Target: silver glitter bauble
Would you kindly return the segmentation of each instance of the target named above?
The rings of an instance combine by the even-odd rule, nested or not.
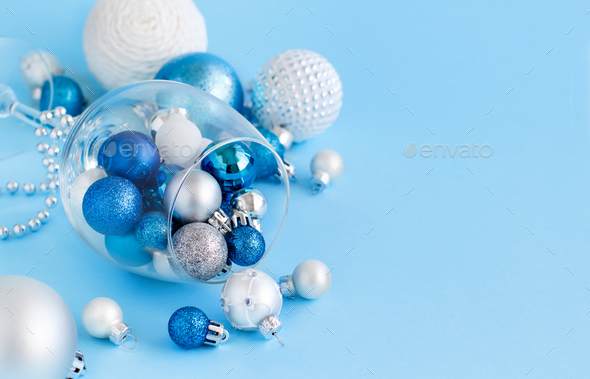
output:
[[[196,279],[205,281],[214,277],[224,268],[228,255],[228,249],[223,235],[215,228],[207,224],[198,222],[185,225],[174,234],[172,241],[174,252],[180,264],[187,274]]]
[[[332,64],[319,54],[307,50],[293,49],[284,52],[272,58],[259,70],[254,79],[252,87],[252,108],[253,112],[263,126],[270,130],[277,126],[283,126],[292,133],[295,142],[301,142],[322,133],[337,119],[342,103],[342,85],[339,77]]]
[[[213,176],[206,172],[201,170],[192,170],[181,188],[180,186],[184,177],[189,169],[186,169],[175,174],[167,185],[164,194],[163,202],[167,212],[171,211],[172,204],[176,196],[176,202],[174,208],[174,217],[182,223],[201,222],[206,222],[212,215],[216,211],[220,208],[222,200],[222,194],[219,185]]]

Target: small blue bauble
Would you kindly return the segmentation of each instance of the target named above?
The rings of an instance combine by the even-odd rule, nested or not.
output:
[[[244,267],[256,264],[263,256],[265,252],[265,241],[261,233],[254,228],[248,225],[243,225],[233,229],[230,233],[226,235],[226,240],[228,248],[228,256],[229,260],[236,264]]]
[[[169,335],[173,342],[183,348],[188,349],[197,347],[201,345],[205,342],[208,331],[208,326],[210,325],[210,321],[206,314],[201,310],[195,307],[189,306],[178,309],[172,316],[169,321],[168,328]]]
[[[53,109],[58,106],[62,106],[66,109],[66,113],[74,117],[79,115],[82,111],[84,103],[84,99],[82,91],[78,84],[73,80],[64,76],[55,76],[53,79],[53,101],[51,105]],[[47,110],[51,104],[49,104],[51,97],[51,88],[48,80],[43,85],[41,90],[40,105],[40,110]]]
[[[245,187],[250,186],[256,177],[256,171],[254,155],[251,149],[243,143],[238,142],[221,147],[203,158],[201,165],[203,170],[210,173],[218,182],[223,192],[233,192]]]
[[[165,250],[167,247],[167,219],[164,213],[153,211],[145,214],[138,223],[135,230],[135,235],[140,245],[150,251],[157,250]]]
[[[257,179],[266,179],[277,173],[278,163],[273,153],[265,146],[253,142],[250,147],[254,154],[256,165]],[[279,139],[275,134],[268,130],[263,128],[258,129],[258,130],[282,159],[284,159],[284,152],[285,150]]]
[[[147,135],[136,131],[123,131],[108,138],[102,145],[98,153],[97,162],[110,175],[119,176],[128,179],[136,185],[141,186],[147,183],[157,175],[160,167],[160,155],[156,146]]]
[[[141,267],[150,264],[153,260],[152,255],[147,251],[143,249],[136,239],[135,233],[132,230],[122,235],[107,235],[105,238],[105,246],[110,257],[119,264],[124,267]]]
[[[208,53],[188,53],[175,58],[164,65],[156,75],[154,79],[170,80],[185,83],[193,86],[211,94],[231,106],[239,112],[241,111],[244,100],[244,96],[242,86],[232,66],[220,58]]]
[[[230,205],[234,192],[225,192],[223,193],[222,194],[222,202],[220,207],[226,215],[231,216],[231,207]]]
[[[126,179],[114,176],[110,176],[98,180],[90,186],[84,196],[82,207],[84,217],[89,226],[97,232],[106,235],[118,235],[123,234],[132,229],[136,224],[142,213],[142,201],[140,192],[135,185]]]

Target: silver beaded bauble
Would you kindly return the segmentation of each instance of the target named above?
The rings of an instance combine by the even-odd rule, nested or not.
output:
[[[252,96],[253,112],[264,127],[270,130],[277,126],[282,126],[289,130],[293,135],[295,142],[301,142],[322,133],[337,119],[342,103],[342,85],[339,77],[333,66],[323,56],[308,50],[293,49],[284,52],[272,58],[259,70],[254,79],[252,87]]]
[[[13,194],[17,192],[19,187],[19,185],[18,183],[13,181],[9,181],[6,186],[6,190],[11,194]]]
[[[41,224],[41,222],[40,220],[36,218],[33,218],[29,220],[27,224],[31,231],[35,232],[36,231],[40,228]]]
[[[4,240],[8,238],[9,234],[9,230],[8,228],[4,226],[0,226],[0,240]]]
[[[43,210],[38,212],[37,217],[40,221],[43,224],[47,223],[48,220],[50,216],[49,212],[45,210]]]
[[[25,183],[23,187],[23,191],[28,195],[33,195],[35,192],[35,185],[32,183]]]
[[[57,198],[54,196],[49,196],[45,199],[45,203],[48,208],[51,208],[57,204]]]
[[[24,225],[20,224],[16,224],[13,228],[13,232],[15,236],[19,237],[23,236],[26,232],[26,228]]]

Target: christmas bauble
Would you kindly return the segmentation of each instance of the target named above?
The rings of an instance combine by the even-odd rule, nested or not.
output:
[[[155,250],[165,250],[167,247],[167,218],[165,214],[161,212],[154,211],[144,214],[136,226],[135,231],[135,235],[137,240],[142,247],[148,250],[154,251]]]
[[[201,166],[203,170],[210,173],[218,182],[223,192],[233,192],[248,186],[256,179],[256,169],[253,151],[248,146],[241,142],[224,145],[202,159]]]
[[[23,56],[20,61],[20,69],[21,75],[25,84],[30,91],[42,87],[44,83],[52,77],[63,75],[64,71],[63,67],[59,61],[55,56],[44,51],[31,51],[31,52]],[[42,110],[46,110],[48,108],[41,108]]]
[[[261,271],[248,268],[233,274],[227,281],[222,290],[220,304],[227,318],[233,327],[242,330],[251,331],[258,330],[260,324],[269,316],[279,316],[283,302],[281,293],[277,284],[269,275]]]
[[[173,342],[185,349],[194,348],[206,344],[217,346],[221,343],[227,341],[229,334],[223,327],[223,325],[210,320],[204,312],[198,308],[189,306],[178,309],[169,319],[168,328],[169,335]]]
[[[221,272],[227,261],[228,252],[227,245],[223,236],[217,229],[208,224],[196,222],[184,226],[175,233],[172,239],[172,243],[175,254],[180,264],[187,274],[196,279],[204,281],[211,279]]]
[[[76,354],[77,338],[76,324],[72,313],[60,295],[48,286],[36,280],[21,276],[0,276],[0,306],[2,310],[0,314],[0,378],[53,379],[64,379],[73,363]]]
[[[253,218],[262,219],[266,214],[268,206],[266,198],[262,192],[256,189],[248,187],[249,188],[244,188],[234,193],[231,199],[230,205],[232,211],[238,211],[243,212]]]
[[[201,152],[202,139],[201,133],[196,125],[187,118],[187,110],[183,108],[172,108],[169,112],[166,121],[159,127],[155,137],[155,141],[161,156],[167,164],[178,165],[185,168],[190,167]]]
[[[167,61],[184,53],[207,50],[207,36],[204,18],[191,0],[98,0],[90,12],[84,28],[83,47],[89,69],[105,89],[110,90],[132,83],[153,78],[156,73]]]
[[[257,179],[266,179],[278,173],[278,163],[276,158],[272,151],[262,144],[254,143],[250,145],[255,157],[256,167]],[[258,130],[265,138],[282,160],[284,157],[285,148],[281,143],[278,137],[273,133],[266,129],[262,128]]]
[[[313,177],[311,181],[312,189],[312,193],[316,194],[328,187],[331,183],[339,178],[343,172],[344,164],[343,160],[339,153],[333,150],[325,149],[315,154],[310,163],[310,167]]]
[[[300,263],[293,272],[292,277],[293,282],[296,292],[302,297],[308,299],[316,299],[324,295],[329,290],[332,280],[330,269],[322,262],[317,260],[307,260]]]
[[[220,58],[211,54],[205,53],[190,53],[177,57],[166,63],[155,76],[155,79],[170,80],[185,83],[200,89],[216,97],[231,106],[238,111],[241,111],[244,100],[244,96],[242,86],[232,66]]]
[[[40,105],[40,109],[48,109],[52,98],[52,88],[53,90],[53,99],[51,103],[51,107],[54,108],[58,106],[62,106],[66,109],[66,113],[73,117],[78,116],[82,111],[84,103],[84,99],[82,91],[78,84],[73,80],[65,76],[53,76],[53,89],[48,81],[44,83],[41,89]]]
[[[135,348],[137,341],[135,337],[131,334],[132,330],[127,324],[123,322],[123,313],[120,307],[114,300],[104,297],[100,297],[94,299],[87,304],[84,309],[82,315],[82,322],[85,329],[89,334],[96,338],[109,338],[111,342],[117,345],[121,345],[127,349],[131,349]],[[124,343],[129,339],[133,339],[133,345],[128,345]]]
[[[216,180],[207,172],[200,170],[192,170],[184,182],[181,189],[181,184],[186,174],[190,169],[186,169],[175,174],[167,185],[164,194],[164,205],[167,212],[173,212],[175,219],[184,224],[194,222],[206,222],[221,205],[222,197],[221,190]],[[176,197],[176,202],[172,211],[172,203]]]
[[[233,229],[230,233],[226,235],[226,239],[228,250],[228,256],[230,261],[236,264],[244,267],[251,266],[259,262],[262,258],[266,250],[264,238],[260,232],[253,227],[248,225],[242,225]]]
[[[129,181],[123,178],[112,176],[97,180],[89,187],[84,197],[82,207],[85,220],[91,228],[100,233],[106,235],[114,235],[123,234],[132,229],[136,224],[142,212],[143,207],[139,190]]]
[[[160,155],[158,149],[147,135],[139,132],[130,130],[121,132],[110,137],[103,143],[98,153],[97,160],[98,165],[104,168],[109,175],[122,177],[130,181],[137,186],[140,187],[156,177],[160,166]]]
[[[301,142],[324,132],[338,117],[342,103],[342,85],[338,74],[330,62],[320,55],[312,51],[293,49],[284,52],[272,58],[265,64],[261,68],[255,77],[252,86],[252,101],[254,114],[265,128],[271,130],[276,126],[282,126],[288,129],[293,135],[295,142]]]

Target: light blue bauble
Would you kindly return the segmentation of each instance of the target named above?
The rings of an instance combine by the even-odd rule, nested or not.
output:
[[[137,240],[134,231],[131,231],[121,235],[107,235],[105,238],[105,242],[106,248],[110,257],[123,267],[141,267],[149,264],[153,260],[152,255],[141,246]]]
[[[188,53],[175,58],[164,65],[156,75],[155,79],[167,80],[180,82],[191,85],[204,91],[218,98],[231,106],[239,112],[243,109],[244,95],[242,86],[232,66],[220,58],[208,53]]]

